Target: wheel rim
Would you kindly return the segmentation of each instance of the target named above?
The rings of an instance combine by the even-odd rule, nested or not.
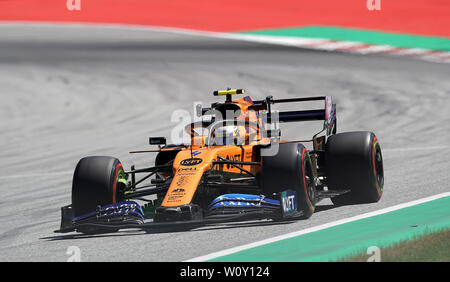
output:
[[[117,174],[117,178],[115,179],[116,183],[115,185],[116,187],[115,194],[115,198],[116,202],[121,201],[124,199],[124,193],[128,184],[127,183],[127,175],[123,169],[123,168],[121,165]]]
[[[379,145],[377,144],[375,148],[375,176],[377,180],[378,186],[379,186],[382,191],[383,189],[384,182],[383,163],[383,157],[381,154],[381,150]]]
[[[315,209],[315,205],[314,201],[315,197],[315,192],[313,180],[312,171],[309,163],[307,162],[306,161],[305,170],[306,171],[305,178],[305,184],[307,189],[308,203],[310,205],[310,209],[313,211]]]
[[[377,141],[374,145],[374,170],[377,186],[381,193],[383,192],[384,181],[383,162],[382,156],[381,149]]]

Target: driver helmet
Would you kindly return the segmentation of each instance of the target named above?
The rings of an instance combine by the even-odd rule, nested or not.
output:
[[[224,126],[216,129],[214,135],[214,144],[217,145],[241,145],[241,140],[240,131],[238,127],[236,126]]]

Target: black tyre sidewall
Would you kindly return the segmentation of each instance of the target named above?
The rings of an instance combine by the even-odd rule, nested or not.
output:
[[[372,132],[349,132],[332,135],[327,141],[325,152],[326,172],[328,188],[332,190],[337,190],[350,189],[351,192],[331,199],[334,204],[340,205],[376,202],[380,200],[383,192],[384,175],[381,161],[381,174],[383,177],[381,184],[377,180],[377,175],[379,175],[379,170],[375,171],[375,153],[378,149],[381,158],[381,149],[376,137]]]
[[[79,216],[96,210],[97,206],[101,206],[116,203],[119,197],[117,179],[119,171],[123,170],[122,165],[118,159],[112,157],[96,156],[82,158],[78,163],[75,170],[72,186],[72,204],[75,216]]]
[[[267,156],[262,158],[262,169],[261,176],[262,180],[263,192],[267,195],[274,193],[278,193],[290,189],[296,191],[297,197],[298,210],[303,212],[303,218],[309,218],[314,213],[315,205],[314,195],[311,198],[307,191],[305,174],[307,173],[313,178],[311,161],[307,150],[302,144],[294,143],[280,143],[277,155],[273,156]],[[311,185],[314,185],[314,179],[311,179]],[[306,172],[307,166],[311,171]],[[312,187],[312,194],[316,188]]]

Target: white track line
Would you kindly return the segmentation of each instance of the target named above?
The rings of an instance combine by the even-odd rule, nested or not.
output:
[[[375,54],[377,53],[389,51],[394,49],[394,47],[387,45],[369,45],[367,48],[363,49],[356,50],[353,52],[365,55],[366,54]]]
[[[190,259],[184,262],[199,262],[211,260],[220,257],[228,255],[245,250],[282,240],[283,240],[314,232],[335,226],[355,221],[362,219],[379,215],[405,208],[420,204],[442,198],[446,197],[450,197],[450,192],[446,192],[428,197],[397,205],[379,210],[352,217],[339,220],[328,223],[310,228],[274,237],[252,243],[216,252],[206,255]]]
[[[402,55],[424,55],[429,53],[431,51],[427,49],[417,48],[411,48],[409,49],[404,49],[400,50],[395,54]]]
[[[342,41],[338,41],[334,42],[328,43],[321,45],[316,46],[314,47],[320,50],[334,51],[336,50],[343,51],[348,50],[348,52],[352,52],[349,50],[353,50],[349,48],[356,47],[361,47],[365,45],[365,44],[360,42]]]

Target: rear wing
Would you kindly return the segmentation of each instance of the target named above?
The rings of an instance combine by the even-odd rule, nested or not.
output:
[[[332,101],[332,96],[303,97],[299,98],[275,99],[271,96],[266,97],[264,100],[259,100],[253,101],[249,96],[242,98],[251,105],[247,108],[252,111],[261,112],[261,117],[263,117],[264,123],[269,124],[273,122],[296,122],[305,121],[324,120],[324,126],[322,131],[326,131],[327,135],[330,135],[336,132],[336,106]],[[243,94],[245,90],[239,89],[214,91],[214,96],[223,95],[227,95],[227,101],[224,103],[213,103],[210,108],[203,108],[201,104],[196,105],[196,115],[199,117],[204,115],[213,110],[238,110],[240,107],[231,102],[231,95],[238,94]],[[324,107],[320,109],[293,111],[281,111],[272,112],[271,107],[272,104],[303,102],[309,101],[324,101]]]
[[[288,111],[278,112],[278,122],[294,122],[305,121],[324,120],[324,130],[327,129],[327,134],[331,134],[332,131],[336,132],[336,105],[332,101],[332,96],[327,96],[305,97],[300,98],[278,99],[273,99],[271,95],[264,100],[254,101],[250,109],[259,110],[267,110],[267,122],[271,124],[272,118],[271,104],[288,103],[312,101],[317,101],[324,100],[324,105],[323,109],[292,111]]]

